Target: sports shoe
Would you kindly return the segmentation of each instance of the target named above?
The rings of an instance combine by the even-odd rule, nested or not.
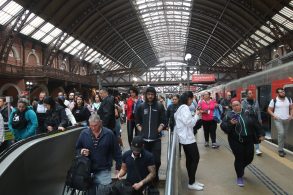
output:
[[[198,185],[195,183],[191,184],[193,185],[188,184],[188,189],[199,191],[202,191],[203,189],[203,187]]]
[[[278,152],[280,157],[285,157],[286,153],[284,151],[280,151]]]
[[[244,187],[244,181],[242,177],[239,177],[239,179],[238,177],[236,181],[238,186],[243,187]]]
[[[212,148],[214,149],[219,148],[219,145],[215,143],[212,143]]]
[[[255,152],[257,156],[261,156],[262,154],[262,152],[258,149],[257,148]]]
[[[204,144],[205,147],[209,147],[209,142],[205,142],[205,146]]]
[[[202,187],[206,186],[204,184],[197,182],[194,183],[197,185]]]

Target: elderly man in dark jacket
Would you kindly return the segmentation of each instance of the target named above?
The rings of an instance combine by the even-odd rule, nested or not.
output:
[[[232,109],[234,110],[228,112],[224,118],[221,124],[221,128],[228,136],[228,141],[231,149],[235,157],[234,164],[237,176],[237,180],[236,181],[238,186],[242,187],[244,186],[244,182],[243,178],[244,172],[245,167],[249,165],[253,161],[254,153],[254,143],[260,143],[260,141],[264,140],[264,133],[262,130],[260,125],[255,117],[252,117],[243,110],[240,102],[236,100],[232,102]]]

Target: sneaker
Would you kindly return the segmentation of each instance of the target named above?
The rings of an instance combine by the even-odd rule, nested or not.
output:
[[[205,146],[204,144],[205,147],[209,147],[209,142],[205,142]]]
[[[280,151],[278,152],[280,157],[285,157],[285,152],[284,151]]]
[[[258,149],[257,148],[255,152],[257,156],[261,156],[262,154],[262,152]]]
[[[197,182],[194,183],[197,185],[202,187],[206,186],[204,184]]]
[[[203,189],[203,187],[198,185],[195,183],[191,185],[189,183],[188,185],[188,189],[199,191],[202,191]]]
[[[239,177],[239,179],[238,177],[236,181],[238,186],[243,187],[244,187],[244,181],[242,177]]]
[[[215,143],[212,143],[212,148],[214,149],[219,148],[219,145]]]

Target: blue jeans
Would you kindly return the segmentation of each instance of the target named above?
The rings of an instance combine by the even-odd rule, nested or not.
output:
[[[107,195],[111,193],[111,185],[110,185],[112,181],[111,174],[111,170],[102,170],[100,171],[94,175],[94,179],[93,181],[95,185],[89,190],[88,195]]]

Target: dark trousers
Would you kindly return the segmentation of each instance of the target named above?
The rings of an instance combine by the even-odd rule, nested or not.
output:
[[[150,142],[144,142],[144,148],[148,151],[152,153],[154,157],[156,169],[156,176],[155,181],[158,181],[159,179],[158,175],[160,166],[161,164],[161,141],[159,138],[158,140]]]
[[[139,135],[138,134],[138,131],[136,127],[135,126],[135,121],[133,120],[127,120],[127,128],[128,138],[129,146],[131,146],[131,143],[133,139],[133,132],[135,129],[135,136]]]
[[[212,143],[216,143],[216,133],[217,125],[216,121],[212,120],[213,121],[206,121],[202,120],[203,127],[205,140],[207,142],[209,142],[209,136],[211,137]]]
[[[245,167],[251,163],[254,157],[254,147],[253,138],[247,138],[239,141],[239,139],[238,137],[228,136],[228,141],[231,149],[235,157],[234,165],[237,176],[238,177],[243,177]],[[242,141],[244,142],[239,142]]]
[[[195,181],[195,176],[197,169],[199,161],[200,158],[198,149],[196,141],[195,143],[189,144],[186,145],[182,144],[186,157],[186,166],[188,174],[189,180],[189,184],[192,185]]]

